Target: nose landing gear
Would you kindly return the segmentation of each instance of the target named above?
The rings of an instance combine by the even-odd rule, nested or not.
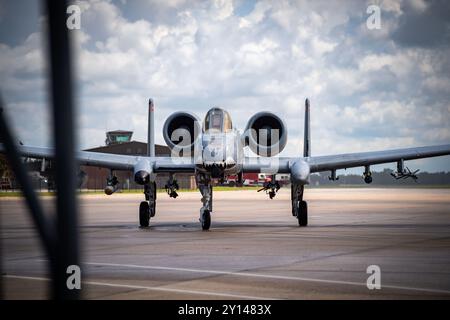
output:
[[[155,216],[156,212],[156,182],[150,182],[144,186],[144,193],[146,201],[141,201],[139,209],[139,221],[141,227],[148,227],[149,225],[150,218]]]
[[[203,211],[202,216],[200,220],[202,226],[202,230],[206,230],[205,231],[210,229],[211,221],[211,215],[209,210],[207,209]]]
[[[196,174],[196,181],[199,189],[202,195],[202,199],[201,200],[203,205],[200,211],[200,216],[199,221],[201,222],[202,230],[209,230],[211,225],[211,217],[213,196],[212,191],[212,186],[210,177],[204,174]]]
[[[303,200],[304,186],[305,185],[294,184],[294,182],[291,186],[292,213],[298,220],[299,226],[307,226],[308,222],[308,213],[307,202]]]

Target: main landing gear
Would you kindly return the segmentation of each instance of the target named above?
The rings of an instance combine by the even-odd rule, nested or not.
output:
[[[139,221],[141,227],[148,227],[149,225],[150,218],[155,216],[156,212],[156,182],[150,182],[144,185],[144,192],[146,201],[141,201],[139,209]]]
[[[201,200],[203,205],[200,210],[200,218],[199,218],[203,230],[209,230],[211,225],[212,199],[212,189],[211,178],[209,175],[201,174],[197,174],[196,179],[197,185],[202,195],[202,199]],[[140,227],[149,227],[150,218],[154,217],[156,212],[156,182],[148,182],[144,187],[145,201],[140,202],[139,211],[139,219]],[[170,197],[175,198],[179,195],[175,191],[179,189],[178,183],[174,179],[170,179],[166,185],[166,190]]]
[[[292,215],[296,217],[297,217],[299,225],[300,226],[307,226],[308,222],[308,215],[307,202],[303,200],[304,186],[305,185],[301,185],[292,183],[291,188],[292,211]]]
[[[203,205],[200,211],[200,216],[199,220],[201,224],[203,230],[209,230],[211,225],[211,221],[212,203],[213,199],[211,179],[210,177],[204,174],[197,174],[196,179],[197,185],[201,193],[202,197],[201,201]]]

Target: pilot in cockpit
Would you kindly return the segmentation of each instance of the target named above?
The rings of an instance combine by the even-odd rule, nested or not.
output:
[[[218,108],[213,108],[208,111],[205,117],[203,129],[204,132],[211,132],[209,133],[218,132],[228,132],[232,130],[232,122],[229,113],[222,109]]]

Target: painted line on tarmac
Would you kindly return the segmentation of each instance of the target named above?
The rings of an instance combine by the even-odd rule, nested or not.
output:
[[[227,275],[245,277],[247,277],[287,280],[296,281],[311,282],[331,284],[348,285],[367,287],[366,283],[354,282],[349,281],[331,280],[312,278],[297,277],[277,275],[261,274],[257,273],[239,272],[226,271],[185,268],[174,267],[154,266],[137,265],[129,264],[104,263],[98,262],[84,262],[85,265],[95,265],[117,267],[133,268],[153,270],[182,271],[183,272],[200,273],[222,275]],[[426,288],[409,287],[392,285],[381,285],[382,290],[384,288],[409,291],[413,291],[426,292],[440,294],[450,294],[450,290],[445,290]]]
[[[253,296],[241,295],[226,293],[222,293],[203,291],[190,290],[170,288],[154,287],[134,285],[111,283],[106,282],[90,281],[82,281],[82,284],[120,288],[135,289],[142,290],[157,291],[178,293],[185,294],[191,294],[213,296],[221,297],[242,299],[257,300],[278,300],[274,298],[261,297]],[[47,281],[51,281],[51,279],[42,277],[35,277],[15,275],[4,275],[3,278],[18,279],[24,280]]]

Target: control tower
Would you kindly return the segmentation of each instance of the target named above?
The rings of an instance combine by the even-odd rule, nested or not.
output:
[[[110,131],[106,133],[106,138],[105,142],[106,146],[108,146],[123,143],[130,142],[133,132],[131,131],[116,130],[114,131]]]

